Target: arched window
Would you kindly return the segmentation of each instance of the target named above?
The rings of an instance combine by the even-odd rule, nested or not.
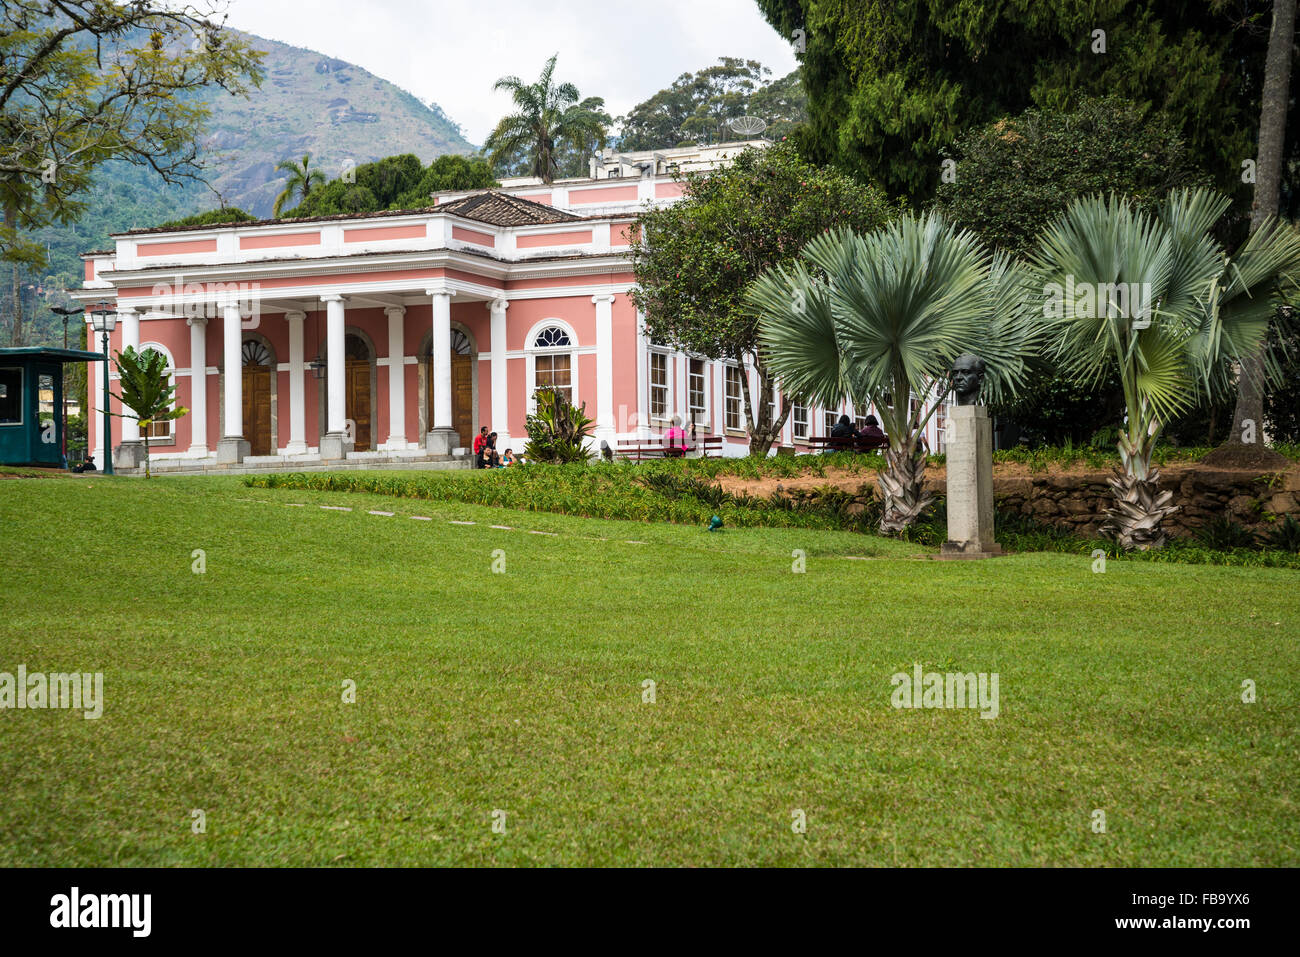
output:
[[[451,351],[453,354],[464,355],[472,355],[472,345],[470,340],[466,333],[459,329],[452,328],[450,337]]]
[[[250,339],[245,341],[242,346],[242,365],[250,366],[271,365],[271,353],[265,344],[259,341]]]
[[[537,331],[530,344],[530,350],[533,354],[533,381],[530,395],[543,388],[552,388],[563,394],[570,403],[576,402],[575,386],[576,363],[574,349],[576,344],[569,332],[559,325],[548,325]]]
[[[535,337],[534,348],[543,349],[563,347],[569,347],[571,343],[568,333],[556,326],[543,328]]]
[[[370,348],[367,342],[360,335],[348,334],[345,338],[345,357],[349,359],[369,361],[372,357]]]

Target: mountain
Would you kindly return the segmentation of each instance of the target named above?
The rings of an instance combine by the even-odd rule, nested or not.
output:
[[[49,247],[50,263],[45,275],[32,274],[23,280],[25,326],[28,344],[62,342],[62,324],[52,319],[45,306],[68,304],[57,291],[80,283],[82,271],[78,253],[111,247],[110,234],[135,227],[146,227],[218,206],[218,193],[227,205],[240,207],[259,217],[268,217],[284,178],[273,169],[279,161],[311,153],[313,163],[330,178],[340,175],[348,159],[356,165],[400,153],[415,153],[426,163],[446,153],[471,154],[477,150],[435,103],[425,104],[405,90],[353,64],[303,48],[246,34],[266,55],[263,64],[266,76],[260,89],[238,99],[217,88],[203,96],[211,109],[202,153],[210,189],[200,182],[183,187],[167,187],[154,172],[116,161],[99,169],[86,214],[76,225],[39,230],[35,236]],[[7,288],[0,304],[7,345],[11,306]]]
[[[469,154],[476,151],[438,106],[425,104],[406,91],[350,63],[276,41],[250,37],[265,54],[266,78],[260,90],[244,101],[218,90],[207,99],[213,113],[205,146],[213,165],[212,185],[228,204],[238,206],[260,217],[268,216],[284,180],[274,169],[276,162],[310,153],[314,164],[332,178],[341,174],[347,161],[357,164],[400,153],[415,153],[426,163],[445,153]]]

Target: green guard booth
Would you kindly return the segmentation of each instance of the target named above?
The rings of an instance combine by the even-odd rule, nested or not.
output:
[[[63,364],[71,362],[103,362],[102,354],[88,351],[38,347],[0,348],[0,465],[62,467],[63,427]],[[48,390],[53,396],[53,413],[42,416],[40,409],[40,393]]]

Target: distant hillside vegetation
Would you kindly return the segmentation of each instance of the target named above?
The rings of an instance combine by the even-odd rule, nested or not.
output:
[[[206,94],[212,113],[205,142],[207,178],[227,205],[242,208],[258,217],[268,217],[285,180],[273,168],[282,159],[300,159],[305,152],[330,179],[339,176],[347,160],[356,165],[399,154],[415,154],[426,164],[442,154],[472,155],[476,149],[436,104],[426,105],[406,91],[350,63],[277,41],[252,37],[265,52],[265,83],[245,101],[218,90]],[[152,226],[219,206],[216,193],[199,183],[182,188],[165,187],[154,173],[114,162],[99,172],[87,215],[76,225],[42,230],[36,236],[49,246],[51,262],[44,276],[30,276],[24,298],[30,342],[48,340],[57,329],[43,306],[63,303],[63,297],[50,298],[48,290],[81,283],[80,252],[110,247],[110,234],[135,227]],[[58,342],[62,341],[62,325],[57,323]]]

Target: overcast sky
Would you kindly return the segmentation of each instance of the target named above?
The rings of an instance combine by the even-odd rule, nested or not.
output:
[[[604,96],[608,111],[615,117],[669,84],[681,73],[701,69],[723,55],[755,59],[771,69],[773,79],[796,68],[792,45],[768,25],[752,0],[669,0],[606,2],[563,0],[292,0],[229,0],[229,22],[233,27],[352,62],[440,106],[474,144],[480,144],[510,105],[508,95],[490,90],[496,78],[510,73],[532,82],[551,53],[559,53],[556,78],[575,83],[583,96]]]

